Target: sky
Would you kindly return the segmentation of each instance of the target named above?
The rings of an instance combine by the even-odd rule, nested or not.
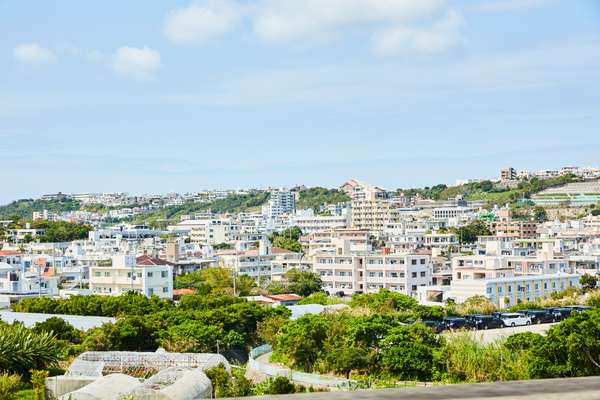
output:
[[[61,191],[66,193],[120,191],[135,193],[184,192],[215,188],[237,188],[298,185],[336,187],[352,177],[391,189],[453,183],[457,179],[495,177],[504,166],[533,170],[571,165],[600,166],[600,0],[208,0],[162,1],[0,0],[0,203]]]

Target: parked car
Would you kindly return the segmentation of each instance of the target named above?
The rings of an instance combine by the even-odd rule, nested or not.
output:
[[[572,311],[581,312],[587,311],[592,309],[594,308],[590,306],[574,305],[572,306],[566,306],[563,308],[568,308],[574,310]]]
[[[531,318],[531,323],[535,324],[548,323],[554,322],[555,318],[554,314],[546,310],[521,310],[517,312]]]
[[[459,329],[470,329],[474,328],[474,324],[472,322],[465,318],[459,317],[444,317],[442,322],[446,328],[446,329],[450,329],[454,330]]]
[[[570,308],[563,307],[559,307],[557,308],[553,308],[547,309],[548,311],[552,313],[554,317],[554,321],[557,322],[561,321],[566,318],[569,317],[574,310]]]
[[[476,329],[481,330],[504,328],[504,324],[502,320],[496,316],[490,315],[475,314],[473,315],[469,315],[465,316],[472,324]]]
[[[445,325],[442,321],[434,320],[423,320],[422,322],[425,326],[429,327],[436,333],[441,333],[444,329],[445,331],[446,327]]]
[[[511,327],[529,325],[532,323],[531,318],[522,314],[518,313],[502,313],[500,317],[506,327]]]

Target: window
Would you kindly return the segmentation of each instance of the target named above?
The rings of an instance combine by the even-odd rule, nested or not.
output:
[[[163,278],[167,278],[168,274],[168,272],[166,271],[161,271],[161,277]]]
[[[169,289],[168,291],[168,287],[163,287],[162,290],[163,293],[168,293]]]
[[[104,272],[104,277],[110,277],[111,276],[110,272]]]
[[[417,265],[417,261],[418,260],[414,259],[412,260],[411,261],[412,266],[413,265]]]
[[[421,259],[420,262],[420,264],[423,264],[421,265],[425,264],[425,259]]]
[[[416,278],[417,277],[417,273],[416,272],[412,272],[412,278]]]
[[[153,272],[148,272],[147,275],[148,279],[149,278],[153,277]]]
[[[421,277],[426,277],[426,272],[425,271],[421,271],[420,274]]]
[[[412,285],[412,291],[416,291],[417,290],[417,286],[416,285]]]

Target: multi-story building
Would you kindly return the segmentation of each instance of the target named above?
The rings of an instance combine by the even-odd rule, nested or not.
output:
[[[355,179],[351,179],[339,188],[350,197],[352,201],[369,200],[384,199],[390,197],[389,193],[385,191],[385,189],[363,182],[359,181]]]
[[[318,253],[324,253],[335,254],[340,251],[340,242],[347,246],[346,252],[369,252],[372,250],[369,241],[369,232],[362,230],[345,229],[343,230],[333,230],[329,231],[315,232],[300,238],[302,244],[306,254],[310,257]]]
[[[32,220],[34,221],[41,220],[55,221],[57,218],[56,214],[51,211],[44,209],[43,211],[39,212],[34,211],[32,215]]]
[[[275,219],[286,214],[292,214],[296,212],[295,199],[295,193],[285,189],[278,189],[270,191],[270,198],[267,204],[263,208],[263,214],[269,219]]]
[[[500,181],[504,182],[507,181],[512,181],[517,179],[517,172],[514,168],[510,167],[501,170],[500,175]]]
[[[313,271],[321,276],[323,283],[323,289],[332,294],[342,292],[346,295],[351,295],[355,293],[374,293],[383,288],[393,291],[415,296],[419,286],[431,285],[432,267],[430,256],[422,255],[382,255],[378,254],[360,255],[355,255],[341,250],[340,254],[316,254],[313,258]]]
[[[139,293],[149,297],[154,295],[162,298],[173,299],[173,266],[166,261],[145,255],[137,258],[133,255],[117,255],[112,257],[110,263],[96,265],[90,267],[90,274],[89,281],[90,289],[93,294],[116,296],[131,291]]]
[[[307,234],[322,231],[327,231],[339,229],[345,229],[349,227],[349,214],[325,216],[321,215],[315,215],[313,210],[303,210],[292,217],[290,221],[290,225],[300,228],[303,234]]]
[[[496,219],[487,223],[488,227],[493,234],[498,237],[521,238],[533,238],[537,237],[537,228],[538,224],[534,221],[528,220],[517,220],[512,218],[512,211],[508,208],[502,208],[496,212]]]
[[[542,248],[533,255],[520,256],[499,254],[497,248],[490,254],[485,254],[466,256],[457,256],[452,258],[452,275],[451,288],[447,296],[458,302],[464,302],[467,298],[477,295],[482,295],[488,298],[499,307],[514,305],[518,302],[531,301],[541,298],[549,297],[551,293],[560,291],[570,287],[579,287],[579,274],[575,273],[568,259],[554,256],[554,246],[550,243],[545,243]],[[495,247],[488,245],[490,249]]]

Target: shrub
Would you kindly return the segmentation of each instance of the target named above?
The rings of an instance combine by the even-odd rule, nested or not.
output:
[[[22,374],[26,374],[31,369],[45,369],[57,366],[58,362],[62,358],[64,347],[51,333],[41,333],[37,334],[19,324],[0,326],[0,370]]]
[[[16,393],[21,386],[21,377],[18,375],[11,375],[7,373],[2,373],[4,374],[0,374],[0,399],[7,400],[12,400],[16,399]]]

